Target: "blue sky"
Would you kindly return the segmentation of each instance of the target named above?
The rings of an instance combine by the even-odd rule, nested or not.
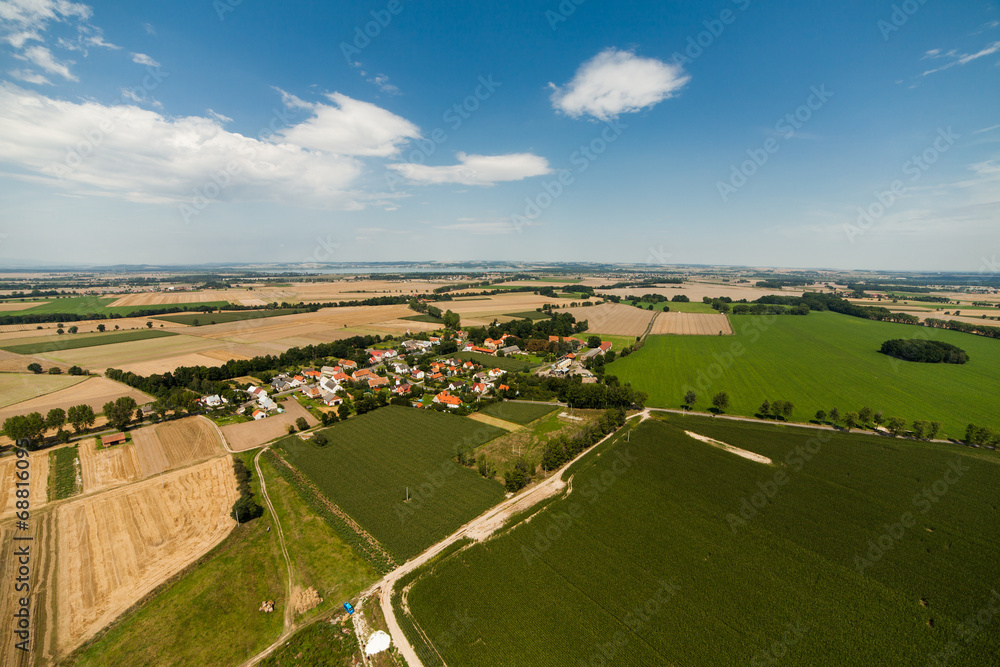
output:
[[[0,0],[0,262],[153,263],[447,260],[592,261],[661,264],[694,263],[873,269],[971,270],[995,267],[1000,237],[1000,2],[884,2],[805,3],[720,0],[715,2],[510,2],[499,8],[464,2],[263,3],[256,0],[91,2],[64,0]]]

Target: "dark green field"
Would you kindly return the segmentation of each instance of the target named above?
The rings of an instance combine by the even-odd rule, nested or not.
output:
[[[518,319],[545,320],[550,318],[549,313],[540,312],[536,310],[527,311],[504,314],[508,317],[512,317]]]
[[[330,440],[324,448],[292,436],[278,442],[287,460],[312,480],[316,486],[367,530],[401,563],[448,535],[460,526],[503,499],[504,489],[498,482],[486,480],[474,470],[459,466],[454,460],[458,446],[465,444],[473,447],[504,434],[503,430],[462,417],[418,409],[389,406],[343,422],[322,431]],[[407,488],[411,499],[406,501]]]
[[[548,414],[562,407],[557,405],[549,405],[503,401],[491,404],[481,410],[481,413],[519,424],[527,424]]]
[[[418,315],[407,316],[400,319],[419,322],[438,324],[443,324],[443,319],[426,314],[416,314]]]
[[[177,307],[184,310],[193,310],[204,305],[216,309],[230,306],[228,301],[163,305],[124,306],[112,307],[108,306],[119,297],[80,296],[51,299],[37,305],[17,311],[3,311],[3,315],[49,314],[100,315],[118,315],[126,317],[135,312],[164,308]]]
[[[622,302],[628,305],[637,306],[644,310],[648,310],[650,305],[653,305],[655,311],[662,311],[666,309],[672,312],[699,313],[712,314],[719,312],[711,308],[711,306],[700,301],[682,302],[660,302],[653,304],[649,302],[631,300],[627,301],[623,299]]]
[[[274,317],[309,312],[305,309],[276,309],[274,310],[253,310],[207,313],[196,313],[154,316],[154,319],[169,321],[175,323],[189,325],[199,325],[216,324],[253,319]]]
[[[678,408],[688,387],[698,395],[696,410],[708,410],[713,394],[726,390],[732,403],[728,413],[753,416],[764,400],[788,400],[795,405],[793,421],[812,420],[817,410],[837,407],[841,414],[867,406],[889,417],[900,416],[909,423],[918,419],[942,421],[942,435],[962,438],[969,423],[1000,427],[1000,394],[996,390],[1000,369],[1000,341],[953,331],[873,321],[827,312],[813,312],[806,316],[730,316],[735,336],[649,336],[642,349],[607,366],[605,371],[649,394],[648,406]],[[904,362],[879,353],[880,344],[889,339],[923,337],[956,345],[967,352],[970,360],[965,365]]]
[[[451,556],[412,586],[408,599],[413,615],[448,665],[588,665],[609,664],[746,665],[924,665],[954,642],[948,665],[989,665],[1000,655],[997,608],[1000,513],[996,493],[1000,462],[998,454],[956,446],[826,432],[827,441],[814,440],[820,431],[674,415],[644,423],[625,438],[604,445],[577,465],[571,493],[510,532]],[[684,428],[769,456],[777,465],[758,464],[687,437]],[[984,627],[959,625],[985,611]],[[472,620],[454,633],[456,612]]]
[[[33,343],[8,346],[0,346],[3,350],[19,354],[35,354],[62,350],[75,349],[163,337],[176,336],[176,332],[154,329],[144,329],[131,331],[109,332],[92,335],[64,334],[55,338],[46,338]]]

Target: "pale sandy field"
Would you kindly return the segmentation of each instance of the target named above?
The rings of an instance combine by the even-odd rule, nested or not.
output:
[[[85,376],[72,376],[65,374],[57,375],[25,373],[0,373],[0,408],[38,397],[73,386],[85,380]]]
[[[238,496],[229,457],[220,457],[198,465],[59,505],[56,510],[58,530],[57,646],[60,655],[67,654],[116,618],[145,595],[222,541],[236,524],[229,516],[231,506]]]
[[[40,509],[47,503],[48,451],[31,452],[29,457],[28,497],[29,504],[32,511]],[[18,499],[16,495],[18,479],[14,475],[18,471],[15,454],[0,458],[0,519],[10,519],[17,510],[16,503]]]
[[[589,329],[581,337],[591,334],[601,334],[631,336],[639,336],[645,333],[651,319],[656,315],[656,311],[645,311],[634,307],[621,304],[605,303],[597,306],[562,309],[558,312],[570,312],[577,321],[587,320]]]
[[[103,404],[123,396],[132,396],[140,405],[152,401],[152,397],[127,386],[102,377],[90,377],[84,381],[68,388],[22,402],[0,409],[0,423],[8,417],[38,411],[44,416],[50,409],[58,407],[64,409],[84,403],[91,405],[96,412],[102,411]]]
[[[725,335],[729,335],[733,333],[730,322],[727,316],[723,314],[686,313],[670,311],[659,313],[650,332],[651,335],[671,334],[686,335],[718,335],[720,331]]]
[[[261,445],[269,441],[288,434],[287,425],[294,425],[298,417],[305,417],[310,427],[315,425],[319,422],[293,398],[280,404],[286,411],[282,414],[274,414],[262,420],[225,426],[221,429],[231,449],[235,451],[245,451]]]
[[[95,438],[86,437],[79,441],[78,451],[81,468],[82,486],[82,493],[88,494],[137,480],[141,477],[137,455],[133,444],[118,445],[107,449],[97,449]]]
[[[216,429],[212,423],[204,417],[192,416],[145,427],[132,432],[138,467],[142,477],[148,477],[201,460],[221,455],[224,451]]]

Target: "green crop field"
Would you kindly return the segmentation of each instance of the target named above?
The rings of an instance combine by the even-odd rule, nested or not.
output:
[[[700,301],[684,302],[660,302],[653,304],[643,301],[627,301],[623,299],[622,303],[634,306],[638,305],[644,310],[648,310],[650,305],[654,305],[654,310],[658,311],[662,311],[666,308],[670,311],[675,312],[696,313],[715,314],[719,312],[711,308],[711,306]]]
[[[443,319],[426,314],[416,314],[418,315],[407,316],[400,319],[419,322],[438,324],[443,324]]]
[[[330,441],[323,447],[291,436],[278,442],[287,461],[302,471],[321,491],[369,532],[401,563],[448,535],[460,526],[503,499],[504,489],[498,482],[487,480],[474,471],[460,466],[453,460],[460,445],[473,447],[504,434],[504,430],[461,417],[426,410],[388,406],[321,430]]]
[[[945,330],[865,320],[829,312],[813,312],[806,316],[730,316],[735,336],[649,336],[641,350],[606,366],[606,372],[649,394],[648,406],[678,408],[688,387],[698,395],[696,409],[704,410],[711,406],[711,397],[721,390],[728,393],[731,404],[728,413],[753,416],[764,400],[787,400],[796,405],[792,420],[807,421],[820,409],[838,408],[841,414],[864,406],[911,422],[917,419],[942,421],[944,436],[963,437],[968,423],[1000,427],[1000,395],[994,390],[1000,373],[1000,340]],[[969,362],[963,365],[914,363],[897,360],[877,352],[885,339],[923,337],[953,344],[969,352]]]
[[[504,401],[491,404],[481,410],[481,413],[519,424],[525,425],[548,414],[557,409],[562,409],[561,406]]]
[[[50,501],[65,499],[77,494],[82,490],[81,485],[77,482],[78,468],[77,464],[78,454],[78,445],[67,447],[62,447],[49,452],[49,477],[47,485],[48,496]]]
[[[540,312],[536,310],[526,311],[504,314],[508,317],[512,317],[516,319],[520,319],[543,320],[551,318],[548,313]]]
[[[175,332],[153,329],[144,329],[115,332],[108,332],[92,335],[64,334],[57,337],[47,337],[24,344],[0,346],[2,350],[19,354],[33,354],[98,346],[164,337],[175,336]]]
[[[996,622],[1000,521],[995,492],[1000,466],[998,453],[934,443],[907,442],[880,437],[673,415],[637,426],[628,439],[617,437],[575,465],[571,494],[548,504],[543,511],[501,536],[459,552],[423,572],[407,596],[413,617],[447,664],[475,665],[526,664],[561,666],[627,664],[726,665],[756,664],[822,665],[945,664],[931,659],[954,643],[949,665],[991,665],[1000,651]],[[755,463],[685,436],[683,428],[771,457],[777,465]]]
[[[514,355],[506,357],[496,357],[491,355],[475,352],[459,352],[448,356],[464,360],[470,360],[488,369],[499,368],[508,372],[524,372],[539,364],[522,355]]]
[[[141,311],[175,307],[185,310],[193,310],[203,306],[210,307],[214,309],[223,308],[230,304],[226,301],[221,301],[198,303],[110,307],[109,304],[113,303],[118,297],[79,296],[51,299],[39,304],[17,311],[4,311],[1,315],[58,314],[89,315],[93,314],[106,316],[115,315],[126,317],[132,313]]]
[[[309,311],[305,309],[290,309],[260,310],[253,310],[207,313],[196,313],[152,316],[158,320],[163,320],[186,325],[197,325],[218,324],[253,319],[266,318],[303,313]]]

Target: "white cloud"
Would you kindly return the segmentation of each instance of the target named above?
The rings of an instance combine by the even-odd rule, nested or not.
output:
[[[551,171],[545,159],[530,153],[523,153],[489,156],[458,153],[457,158],[461,164],[445,166],[432,166],[410,163],[392,164],[387,167],[411,181],[427,184],[437,184],[454,183],[468,185],[490,186],[498,182],[516,181],[531,177],[547,174]]]
[[[630,52],[609,48],[582,64],[571,81],[562,88],[549,83],[553,91],[551,99],[555,109],[575,118],[589,116],[601,120],[609,120],[623,113],[635,112],[652,106],[671,97],[691,79],[680,65],[670,64],[651,58],[641,58]]]
[[[160,63],[144,53],[132,53],[131,56],[133,62],[142,65],[157,68],[161,67]]]
[[[935,55],[931,56],[930,50],[925,57],[933,57],[937,58],[944,57],[952,57],[956,59],[940,67],[923,72],[923,76],[942,71],[958,65],[964,65],[980,58],[1000,52],[1000,41],[996,41],[977,52],[972,54],[959,54],[953,50],[943,55],[938,55],[941,50],[935,50]]]
[[[0,83],[0,161],[30,175],[20,177],[59,186],[73,194],[114,197],[133,201],[157,203],[190,203],[196,191],[203,191],[214,176],[232,182],[220,193],[219,200],[296,202],[301,205],[325,208],[357,208],[366,196],[350,189],[362,172],[363,164],[350,156],[321,153],[298,145],[257,140],[225,130],[217,119],[204,117],[173,118],[131,105],[106,106],[95,102],[76,103],[58,100],[6,83]]]
[[[43,46],[32,46],[24,50],[22,55],[16,57],[33,63],[44,70],[53,74],[57,74],[70,81],[78,81],[78,78],[71,73],[67,64],[56,59],[48,48]]]
[[[21,49],[27,41],[41,41],[41,37],[38,32],[31,30],[24,31],[12,32],[5,35],[4,40],[11,44],[15,49]]]
[[[291,108],[311,109],[313,116],[304,122],[281,131],[276,134],[288,142],[307,149],[343,155],[388,157],[396,154],[408,139],[420,137],[419,129],[411,122],[371,103],[356,100],[339,93],[333,93],[325,96],[337,106],[319,103],[311,104],[284,92],[285,104]]]
[[[379,88],[379,90],[387,94],[394,95],[400,95],[402,94],[399,88],[389,82],[389,77],[383,74],[379,74],[368,80]]]
[[[18,69],[8,71],[10,76],[21,81],[28,83],[42,85],[52,85],[52,82],[42,75],[28,69],[23,70]]]
[[[143,27],[147,34],[154,36],[158,35],[157,34],[155,29],[150,23],[146,22],[142,24],[142,28]]]

